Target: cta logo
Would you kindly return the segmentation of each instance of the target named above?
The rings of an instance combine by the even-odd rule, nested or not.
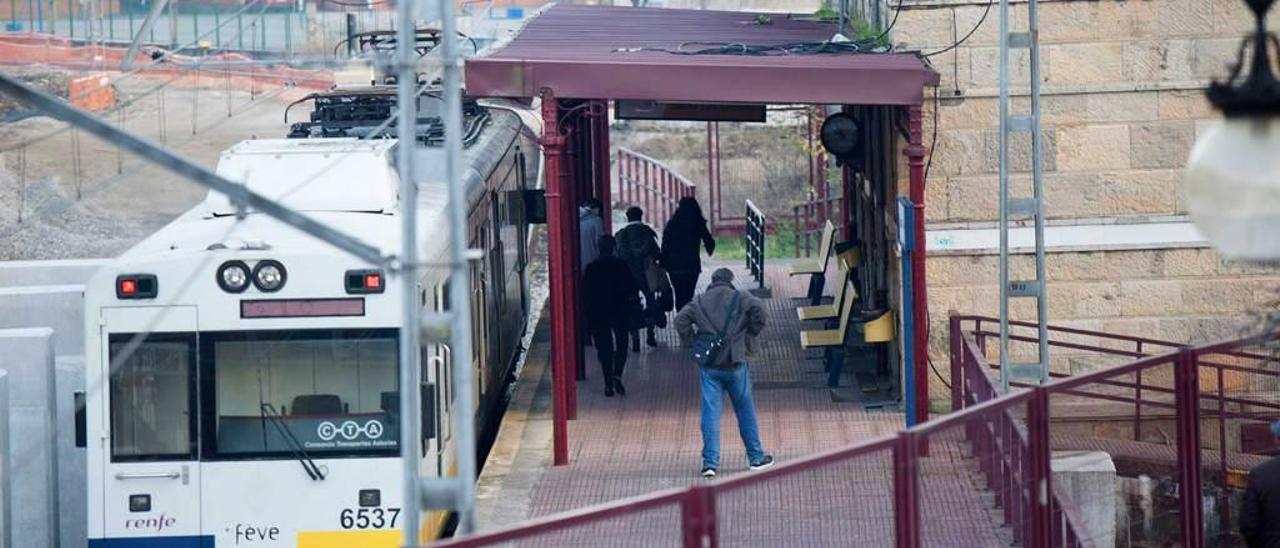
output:
[[[371,439],[381,438],[384,428],[380,421],[374,420],[369,420],[362,425],[353,420],[346,420],[339,426],[329,421],[321,422],[317,428],[317,436],[324,441],[330,441],[340,435],[347,440],[354,440],[362,435]]]
[[[160,532],[166,529],[170,529],[174,527],[176,523],[176,518],[162,514],[156,517],[125,519],[125,529],[146,530]]]

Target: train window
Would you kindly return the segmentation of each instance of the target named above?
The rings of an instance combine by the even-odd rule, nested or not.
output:
[[[319,457],[340,454],[393,454],[398,451],[399,425],[398,355],[397,332],[393,329],[369,330],[311,330],[208,333],[202,345],[205,401],[206,433],[210,458],[291,458],[299,448]]]
[[[133,335],[116,334],[109,338],[109,353],[113,368],[110,378],[111,436],[112,460],[118,462],[128,461],[193,459],[195,451],[195,425],[192,405],[194,388],[195,334],[151,334],[135,345]]]

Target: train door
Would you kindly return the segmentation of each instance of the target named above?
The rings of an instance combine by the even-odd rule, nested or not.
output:
[[[487,335],[489,332],[488,283],[483,261],[471,262],[472,288],[472,339],[473,343],[472,374],[475,375],[476,383],[473,390],[476,404],[480,406],[480,398],[484,391],[485,373],[482,366],[489,363],[489,343]],[[473,249],[488,249],[488,228],[481,222],[471,244]]]
[[[206,545],[201,535],[200,470],[197,460],[196,382],[197,318],[196,307],[103,308],[100,325],[103,344],[101,359],[109,384],[103,392],[106,415],[103,488],[104,533],[107,539],[142,537],[166,537],[165,546],[199,548]]]
[[[435,438],[432,443],[436,465],[436,472],[439,477],[444,477],[448,468],[446,461],[450,458],[448,450],[452,437],[452,420],[451,409],[454,398],[452,372],[451,349],[446,343],[432,344],[432,356],[428,363],[433,372],[437,393],[436,402],[437,429]],[[449,283],[447,281],[434,287],[434,311],[442,314],[449,309],[448,297]]]
[[[507,275],[504,258],[505,248],[502,236],[502,231],[505,221],[497,191],[490,191],[490,231],[492,239],[488,255],[488,271],[492,280],[491,299],[493,310],[493,317],[496,321],[496,330],[486,339],[490,347],[490,355],[495,358],[487,363],[493,372],[498,373],[504,371],[506,364],[502,363],[508,357],[507,348],[511,341],[507,330],[510,323],[506,316],[507,300]],[[502,383],[502,378],[496,381]]]

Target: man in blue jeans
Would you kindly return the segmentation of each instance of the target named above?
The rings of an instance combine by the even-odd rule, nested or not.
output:
[[[688,343],[697,332],[722,333],[725,343],[711,366],[700,368],[701,403],[701,428],[703,443],[701,476],[709,478],[715,477],[719,467],[720,418],[724,392],[728,393],[737,418],[740,435],[745,446],[750,468],[758,471],[774,464],[773,457],[765,453],[761,445],[757,420],[751,393],[749,370],[746,360],[751,342],[765,328],[764,309],[760,301],[747,292],[738,290],[733,285],[733,272],[721,267],[712,274],[711,284],[703,293],[680,310],[675,320],[675,326],[682,340]]]

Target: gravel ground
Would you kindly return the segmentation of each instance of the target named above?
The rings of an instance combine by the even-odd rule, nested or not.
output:
[[[65,131],[48,136],[66,125],[46,117],[35,117],[0,125],[0,151],[27,142],[25,149],[0,152],[0,260],[112,257],[121,253],[203,199],[206,191],[127,153],[121,154],[112,144],[80,132]],[[281,137],[288,131],[283,119],[284,90],[268,88],[259,90],[255,98],[240,90],[164,86],[163,91],[154,91],[164,80],[121,79],[116,85],[121,102],[136,100],[123,113],[124,127],[206,166],[213,167],[222,151],[242,139]],[[114,123],[121,124],[120,113],[107,116]]]

